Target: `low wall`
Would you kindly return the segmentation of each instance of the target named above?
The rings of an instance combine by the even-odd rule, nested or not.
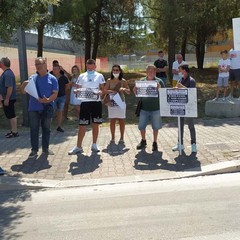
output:
[[[230,100],[224,100],[220,98],[216,101],[210,100],[205,102],[205,114],[206,116],[215,117],[224,117],[228,118],[235,117],[239,117],[240,115],[240,99],[236,98],[234,98]]]

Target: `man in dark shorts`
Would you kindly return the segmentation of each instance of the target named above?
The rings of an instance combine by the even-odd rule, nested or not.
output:
[[[16,101],[16,83],[15,76],[11,69],[10,68],[11,63],[9,59],[10,58],[5,57],[0,59],[0,68],[2,68],[3,72],[0,78],[0,97],[5,115],[10,122],[11,129],[10,132],[6,133],[5,136],[7,138],[18,137],[19,135],[17,129],[17,120],[15,112],[15,108],[14,105]]]
[[[88,98],[82,99],[81,108],[79,119],[79,126],[77,146],[76,146],[67,153],[71,155],[83,152],[82,145],[83,139],[85,135],[86,130],[86,126],[92,124],[92,131],[93,141],[91,149],[94,152],[98,152],[100,151],[96,143],[97,141],[99,130],[99,126],[102,122],[102,105],[100,96],[102,95],[102,92],[105,81],[103,75],[95,71],[96,67],[96,62],[92,59],[88,59],[86,65],[87,71],[80,75],[76,83],[83,89],[89,89],[95,94],[91,94],[92,96]]]
[[[230,62],[230,68],[229,75],[230,87],[231,91],[229,97],[229,98],[233,98],[234,86],[237,85],[240,90],[240,51],[235,50],[231,49],[229,52]]]

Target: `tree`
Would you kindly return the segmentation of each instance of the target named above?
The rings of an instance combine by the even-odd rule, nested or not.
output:
[[[64,0],[60,6],[56,8],[56,14],[54,18],[55,23],[65,24],[71,39],[81,43],[84,42],[85,46],[85,59],[92,58],[96,58],[100,49],[101,53],[109,54],[109,50],[114,48],[119,49],[119,44],[123,49],[123,44],[126,50],[133,49],[133,43],[137,41],[132,37],[136,22],[134,15],[135,8],[137,1],[131,0],[124,0],[120,2],[117,0],[107,1],[109,0],[95,0],[91,1],[83,0],[84,1],[70,0],[68,1]],[[64,14],[67,8],[68,15]],[[115,44],[117,40],[118,44]]]
[[[168,50],[171,55],[174,48],[181,48],[181,51],[184,55],[186,51],[186,45],[189,43],[195,46],[197,63],[199,69],[203,68],[205,49],[206,44],[217,32],[225,30],[231,26],[231,19],[234,17],[239,16],[239,11],[240,3],[236,0],[227,1],[223,0],[204,0],[200,1],[184,0],[170,0],[152,1],[143,1],[143,6],[145,7],[148,17],[152,18],[150,27],[154,30],[156,38],[165,38],[165,41],[168,41]],[[171,64],[172,56],[168,63]],[[175,37],[175,45],[173,40]]]

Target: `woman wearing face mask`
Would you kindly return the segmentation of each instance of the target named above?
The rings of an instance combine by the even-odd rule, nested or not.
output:
[[[108,108],[108,116],[110,120],[111,142],[115,143],[115,135],[116,121],[118,120],[119,125],[120,129],[120,138],[119,143],[124,143],[124,139],[125,123],[126,114],[125,93],[129,95],[130,93],[130,89],[127,82],[123,77],[123,72],[120,66],[116,64],[117,65],[113,65],[111,73],[111,77],[107,80],[104,90],[104,92],[110,94],[111,104]],[[124,103],[121,107],[113,100],[113,98],[115,94],[119,94],[119,95],[121,99]]]
[[[70,85],[71,87],[70,100],[70,104],[73,105],[76,113],[76,116],[79,117],[80,110],[80,106],[81,102],[80,100],[76,98],[76,94],[74,92],[75,89],[79,88],[79,85],[77,84],[76,83],[80,74],[80,70],[78,66],[76,65],[74,65],[71,70],[72,74]]]

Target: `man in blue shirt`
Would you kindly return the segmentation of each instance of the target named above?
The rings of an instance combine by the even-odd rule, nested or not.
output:
[[[37,157],[39,146],[39,129],[41,123],[42,131],[42,150],[44,154],[53,154],[53,152],[49,150],[50,130],[50,126],[53,115],[53,102],[56,98],[58,94],[58,83],[56,78],[52,74],[48,73],[47,68],[46,59],[42,57],[35,58],[35,63],[37,74],[32,75],[29,80],[23,82],[21,86],[22,93],[26,93],[24,89],[29,82],[30,81],[35,81],[36,88],[38,95],[38,99],[37,99],[30,95],[29,102],[29,111],[30,133],[32,150],[30,154],[29,153],[29,158],[33,158]]]
[[[15,76],[10,67],[11,64],[9,58],[5,57],[0,59],[0,68],[2,68],[3,72],[0,78],[0,100],[2,103],[3,108],[5,115],[10,122],[11,130],[11,131],[4,136],[7,138],[18,137],[19,135],[17,131],[17,119],[16,117],[14,105],[16,101],[16,83]]]

